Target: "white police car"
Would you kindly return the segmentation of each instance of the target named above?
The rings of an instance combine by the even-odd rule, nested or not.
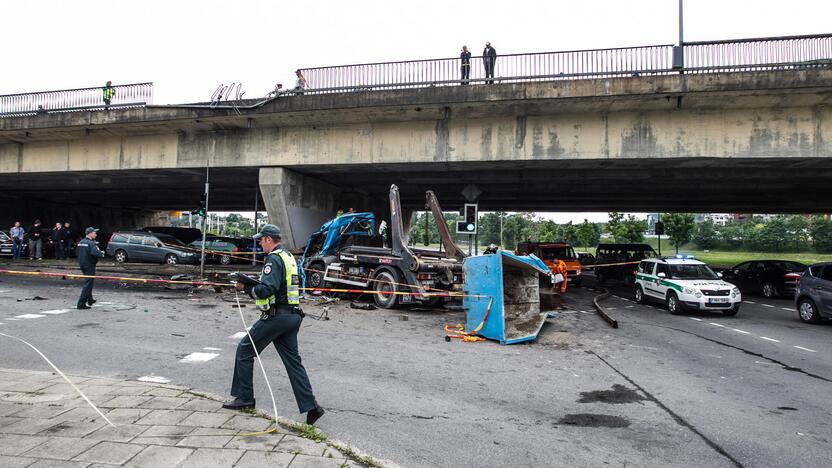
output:
[[[665,302],[670,313],[678,314],[684,311],[704,311],[708,310],[719,311],[726,315],[737,315],[742,300],[740,290],[732,284],[726,282],[706,264],[691,257],[671,257],[647,259],[639,263],[634,290],[636,301],[640,304],[645,304],[651,299]]]

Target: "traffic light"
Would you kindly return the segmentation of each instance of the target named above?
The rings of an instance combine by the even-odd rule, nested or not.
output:
[[[459,234],[476,234],[477,232],[478,204],[465,204],[463,212],[464,219],[461,221],[457,221],[457,225],[456,232]]]
[[[203,193],[196,209],[191,211],[191,214],[194,215],[205,217],[207,216],[206,199],[206,194]]]

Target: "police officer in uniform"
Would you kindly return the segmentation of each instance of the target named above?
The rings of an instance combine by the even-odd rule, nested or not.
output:
[[[80,241],[76,247],[76,253],[82,273],[83,275],[94,276],[96,273],[96,265],[99,258],[103,258],[105,255],[98,247],[94,240],[97,236],[98,229],[89,226],[85,231],[86,237]],[[77,305],[77,309],[88,309],[96,302],[93,298],[92,293],[94,282],[94,278],[85,278],[80,296]]]
[[[299,353],[297,335],[304,315],[299,307],[299,285],[297,264],[293,256],[279,245],[281,238],[280,228],[272,224],[265,224],[254,237],[268,254],[260,278],[260,283],[254,286],[237,283],[237,288],[242,289],[253,298],[262,316],[248,331],[260,354],[269,344],[273,343],[286,369],[300,413],[307,413],[306,424],[313,424],[326,412],[317,403]],[[245,409],[254,408],[255,402],[252,383],[255,351],[247,334],[238,345],[231,390],[234,401],[223,405],[226,409]]]

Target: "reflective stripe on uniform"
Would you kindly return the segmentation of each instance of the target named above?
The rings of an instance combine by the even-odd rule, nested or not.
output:
[[[284,249],[280,249],[280,251],[276,253],[281,259],[284,265],[284,270],[287,289],[287,300],[289,305],[299,305],[300,301],[298,268],[296,261],[293,255]]]

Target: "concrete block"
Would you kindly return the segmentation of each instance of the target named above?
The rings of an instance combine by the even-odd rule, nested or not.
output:
[[[176,397],[182,395],[182,398],[189,398],[187,393],[183,395],[183,391],[178,389],[167,388],[161,387],[154,387],[144,393],[144,395],[150,396],[171,397]]]
[[[245,452],[242,450],[217,449],[205,448],[199,448],[190,455],[180,466],[180,468],[203,468],[209,466],[216,468],[230,468],[234,466],[236,462],[240,459]]]
[[[182,436],[187,435],[193,432],[194,428],[187,426],[161,425],[157,425],[155,426],[151,426],[144,431],[140,436],[136,442],[140,442],[140,439],[148,437],[167,436]]]
[[[55,385],[56,384],[46,381],[6,381],[4,382],[0,381],[0,390],[4,391],[27,392],[37,392]]]
[[[337,468],[341,467],[345,460],[344,458],[331,458],[319,456],[313,456],[298,454],[291,463],[291,468]]]
[[[152,412],[138,420],[135,424],[146,425],[175,425],[192,414],[192,411],[174,410],[153,410]]]
[[[262,431],[272,426],[273,422],[265,419],[248,415],[235,415],[220,427],[232,429],[237,429],[241,431],[254,432]]]
[[[235,435],[208,435],[204,434],[200,435],[192,435],[194,434],[187,436],[180,442],[176,445],[182,447],[192,447],[197,448],[204,447],[223,448]]]
[[[80,438],[76,437],[51,437],[50,439],[25,453],[22,455],[40,458],[45,458],[61,460],[70,460],[100,442],[101,441]]]
[[[277,445],[274,450],[278,451],[315,456],[322,456],[326,447],[326,444],[315,442],[311,440],[291,435],[286,435]]]
[[[182,425],[201,427],[220,427],[232,418],[232,415],[225,413],[195,412],[177,424]]]
[[[129,461],[129,465],[138,467],[169,468],[175,468],[190,455],[194,450],[186,448],[155,446],[149,446]]]
[[[0,416],[8,416],[27,408],[29,406],[19,403],[17,403],[0,401]]]
[[[85,468],[91,465],[87,462],[75,461],[51,460],[42,459],[37,461],[33,464],[27,466],[27,468]]]
[[[195,398],[197,399],[192,399],[178,407],[177,409],[183,410],[206,411],[210,412],[220,410],[222,403],[211,400],[204,399],[200,398]]]
[[[99,407],[110,408],[135,408],[147,401],[153,397],[137,396],[118,396],[106,402],[99,405]]]
[[[32,463],[38,460],[34,458],[11,456],[0,455],[0,465],[4,468],[22,468],[30,466]]]
[[[186,398],[166,397],[156,396],[138,406],[141,408],[160,409],[175,409],[190,400]]]
[[[96,411],[88,405],[84,407],[63,407],[66,411],[60,414],[60,420],[65,421],[78,421],[95,419],[100,417]],[[107,413],[106,408],[101,412]]]
[[[236,464],[234,468],[259,468],[267,466],[271,468],[284,468],[289,466],[295,456],[291,454],[276,452],[268,452],[248,451],[243,456]]]
[[[75,460],[80,461],[118,465],[122,465],[144,449],[144,446],[140,445],[104,441],[75,457]]]
[[[106,425],[105,421],[100,417],[94,420],[74,421],[61,421],[57,418],[58,423],[44,430],[39,434],[46,436],[77,437],[83,437],[97,430]]]
[[[156,437],[146,437],[139,439],[138,437],[132,441],[134,443],[141,443],[147,445],[155,445],[174,446],[183,440],[185,436],[160,436]]]
[[[107,417],[115,424],[132,424],[153,411],[150,409],[126,408],[115,408],[106,413]]]
[[[13,424],[20,421],[22,418],[0,416],[0,434],[4,431],[1,429],[5,426]]]
[[[60,423],[61,421],[49,419],[22,419],[17,422],[4,427],[2,430],[3,433],[12,434],[18,434],[33,435]]]
[[[70,411],[72,408],[61,406],[38,405],[40,406],[32,406],[13,414],[14,417],[25,418],[32,418],[49,419]]]
[[[235,448],[247,450],[272,451],[285,435],[282,434],[269,434],[261,436],[252,436],[242,437],[238,436],[234,438],[226,444],[226,448]]]
[[[147,428],[147,426],[140,426],[125,424],[121,424],[114,428],[108,425],[107,425],[88,435],[84,438],[93,440],[117,442],[131,442],[135,437],[144,432]]]
[[[26,435],[10,434],[0,435],[0,455],[19,455],[49,440],[45,437]]]

